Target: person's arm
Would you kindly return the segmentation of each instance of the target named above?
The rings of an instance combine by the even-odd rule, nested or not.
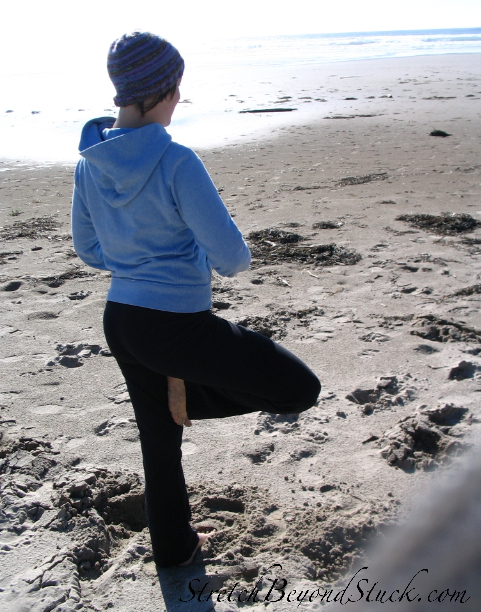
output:
[[[77,170],[76,173],[76,183],[74,187],[72,202],[72,235],[74,248],[79,257],[88,265],[96,269],[107,270],[104,260],[101,246],[96,233],[87,207],[81,195],[77,185]]]
[[[177,164],[174,173],[171,189],[180,214],[187,226],[192,230],[197,244],[206,254],[210,265],[222,276],[232,277],[248,268],[251,258],[249,249],[218,193],[216,188],[202,162],[193,152],[189,151]]]

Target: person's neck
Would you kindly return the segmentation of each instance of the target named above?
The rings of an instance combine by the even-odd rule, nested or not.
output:
[[[161,102],[155,107],[142,116],[140,112],[134,104],[126,107],[120,107],[118,116],[113,126],[115,128],[140,128],[152,124],[157,123],[165,127],[171,124],[170,123],[172,112],[169,113],[163,106]]]
[[[119,110],[118,116],[113,126],[115,128],[140,128],[156,122],[147,112],[143,117],[134,105],[126,107],[121,107]]]

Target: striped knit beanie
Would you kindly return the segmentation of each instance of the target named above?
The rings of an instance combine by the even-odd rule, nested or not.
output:
[[[115,105],[121,107],[127,106],[145,100],[154,95],[158,95],[168,91],[182,76],[184,69],[184,62],[176,48],[164,39],[149,32],[136,32],[124,35],[112,43],[109,50],[107,65],[109,75],[114,85],[117,94],[114,98]]]

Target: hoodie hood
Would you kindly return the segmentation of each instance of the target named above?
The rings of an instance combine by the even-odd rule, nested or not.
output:
[[[171,141],[171,137],[162,125],[155,123],[137,129],[129,128],[111,128],[116,120],[112,117],[104,117],[91,120],[83,128],[79,147],[80,153],[87,162],[94,183],[102,198],[115,208],[123,206],[131,202],[144,187],[164,154]]]

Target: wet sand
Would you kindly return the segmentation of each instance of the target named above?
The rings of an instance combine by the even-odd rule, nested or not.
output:
[[[184,470],[191,497],[193,521],[202,530],[218,530],[190,568],[155,571],[143,512],[142,469],[137,430],[123,380],[103,338],[101,322],[109,275],[85,267],[73,252],[69,228],[73,166],[0,163],[0,293],[1,303],[0,471],[2,504],[0,530],[0,609],[71,610],[209,610],[209,603],[178,601],[190,598],[188,582],[197,577],[211,589],[234,589],[230,603],[216,603],[220,612],[239,608],[235,594],[252,587],[271,564],[280,563],[289,586],[333,584],[362,555],[367,540],[403,517],[416,495],[451,468],[479,437],[481,374],[481,223],[480,186],[481,81],[476,54],[341,63],[312,72],[311,87],[280,84],[280,104],[313,106],[304,123],[294,116],[267,134],[211,150],[198,151],[254,253],[252,268],[234,279],[214,278],[214,310],[221,316],[253,328],[281,342],[307,362],[324,384],[318,406],[299,416],[277,417],[263,413],[197,424],[184,432]],[[436,129],[449,133],[447,137],[429,135]],[[275,609],[291,609],[293,604],[281,603]],[[271,582],[264,578],[262,592],[267,592]]]

